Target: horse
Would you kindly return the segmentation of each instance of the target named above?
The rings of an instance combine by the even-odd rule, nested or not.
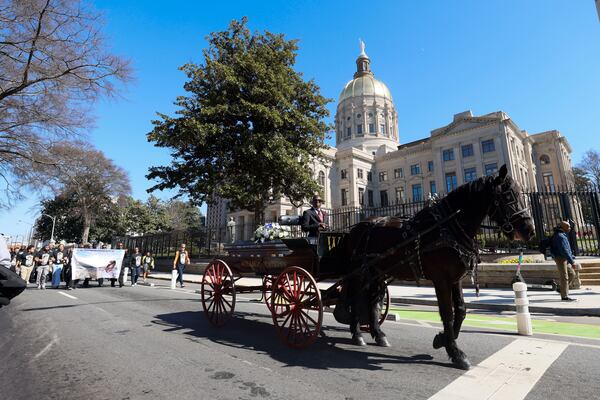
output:
[[[434,285],[444,330],[434,337],[433,346],[436,350],[444,346],[453,364],[458,368],[467,370],[471,366],[466,355],[456,343],[466,311],[461,280],[479,261],[477,244],[475,237],[486,216],[498,224],[500,230],[510,240],[528,240],[535,233],[531,217],[519,196],[520,187],[507,173],[507,167],[503,165],[496,176],[483,177],[462,185],[443,198],[424,208],[411,219],[397,217],[389,217],[370,219],[356,224],[340,244],[345,264],[351,266],[344,288],[353,344],[362,346],[366,345],[360,330],[361,324],[368,323],[371,335],[379,346],[391,346],[379,325],[380,307],[386,285],[391,279],[410,280],[430,279]]]

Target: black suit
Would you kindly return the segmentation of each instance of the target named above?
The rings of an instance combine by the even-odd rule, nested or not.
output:
[[[323,221],[320,221],[316,209],[312,208],[304,211],[302,221],[302,231],[307,232],[309,237],[317,237],[319,232],[319,224],[324,223],[327,219],[327,213],[321,209],[321,212],[323,217]]]

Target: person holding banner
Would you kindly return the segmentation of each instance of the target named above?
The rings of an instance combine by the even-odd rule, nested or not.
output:
[[[46,285],[46,281],[49,269],[52,264],[52,256],[50,252],[49,246],[47,243],[36,255],[35,260],[37,264],[37,276],[36,283],[38,289],[45,289]]]
[[[143,256],[138,247],[136,247],[130,261],[131,267],[131,287],[136,286],[140,271],[140,267],[142,266],[142,258]]]
[[[148,274],[149,270],[154,269],[154,259],[152,256],[150,251],[147,251],[145,256],[144,256],[142,260],[143,268],[143,282],[145,283],[148,276]]]
[[[19,257],[20,276],[26,283],[29,282],[30,277],[34,267],[35,261],[35,257],[34,253],[35,245],[28,245],[26,251],[22,253]]]
[[[184,287],[183,274],[185,266],[190,263],[189,255],[186,249],[186,245],[181,243],[180,249],[176,252],[175,257],[173,263],[173,270],[178,270],[178,275],[177,280],[180,284],[181,289]]]
[[[52,274],[52,288],[57,289],[59,288],[61,280],[61,275],[65,262],[66,256],[65,258],[64,244],[61,243],[54,251],[52,257],[54,261],[53,269]]]

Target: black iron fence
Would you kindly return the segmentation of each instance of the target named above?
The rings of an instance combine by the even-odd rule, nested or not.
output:
[[[600,193],[594,189],[588,190],[573,190],[538,192],[524,192],[520,194],[522,200],[529,210],[535,225],[536,235],[527,243],[509,241],[495,229],[489,227],[481,228],[477,236],[480,247],[486,251],[508,253],[514,251],[517,246],[536,251],[541,237],[551,235],[554,227],[562,220],[572,220],[575,227],[571,233],[570,241],[575,253],[579,255],[600,256],[599,246],[600,234]],[[256,226],[252,223],[247,223],[213,228],[205,228],[193,231],[178,231],[140,236],[114,237],[112,243],[123,242],[126,247],[132,249],[137,247],[144,251],[151,251],[158,257],[169,257],[173,255],[181,243],[185,243],[192,257],[209,256],[221,253],[225,244],[240,240],[253,240]],[[355,224],[369,217],[396,215],[412,217],[426,205],[426,201],[396,203],[388,206],[368,207],[342,207],[328,211],[328,223],[332,231],[347,232]],[[293,237],[299,237],[304,235],[299,226],[292,226],[289,233]],[[484,225],[493,226],[493,222],[485,221]]]

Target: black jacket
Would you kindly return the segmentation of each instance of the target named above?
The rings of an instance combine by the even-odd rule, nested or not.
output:
[[[323,210],[321,210],[323,217],[323,221],[321,222],[318,217],[317,211],[313,208],[304,211],[302,221],[302,231],[307,232],[309,237],[314,237],[318,236],[319,230],[319,223],[326,223],[327,219],[327,213]]]

